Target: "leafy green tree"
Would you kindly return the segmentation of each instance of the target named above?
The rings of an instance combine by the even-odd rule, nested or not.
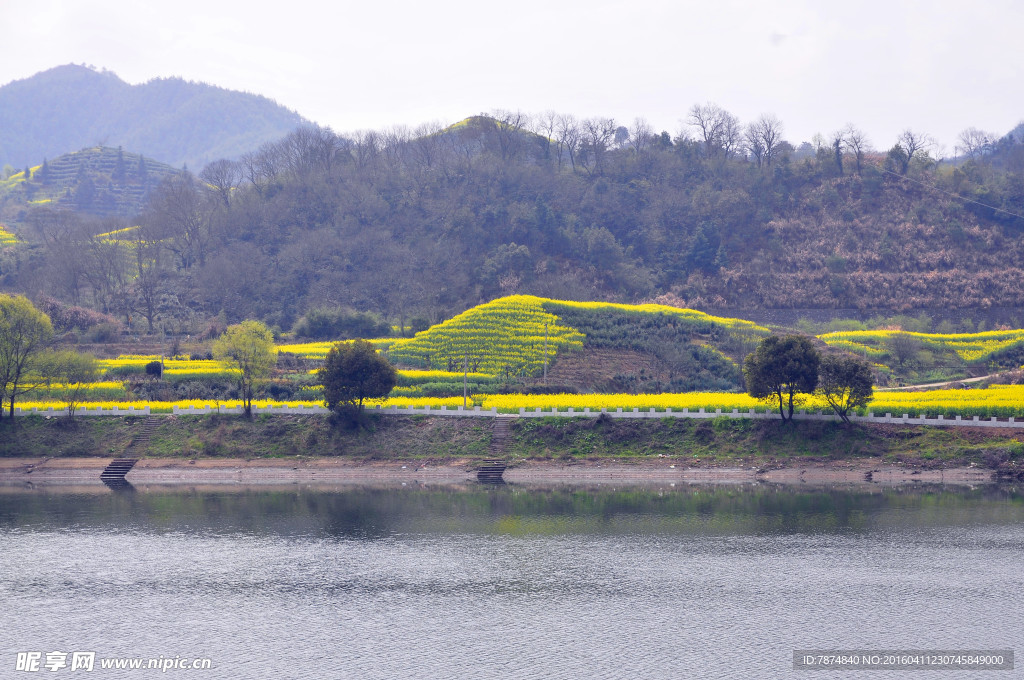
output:
[[[871,369],[867,362],[862,359],[845,355],[827,355],[821,358],[819,367],[818,390],[840,418],[846,423],[850,423],[849,414],[852,409],[865,406],[873,396],[873,381]]]
[[[698,269],[709,273],[713,273],[717,270],[716,261],[720,245],[720,239],[715,225],[711,223],[704,223],[696,230],[688,253],[686,257],[687,265],[692,269]]]
[[[324,364],[318,374],[324,389],[324,394],[327,407],[336,413],[346,413],[357,416],[363,412],[363,399],[385,397],[397,383],[397,375],[395,370],[387,360],[378,354],[372,344],[363,340],[356,340],[350,343],[338,343],[326,355]]]
[[[23,295],[0,295],[0,408],[4,398],[9,402],[10,416],[14,416],[15,398],[33,387],[25,379],[34,366],[37,356],[49,343],[53,336],[53,329],[49,317],[38,309]]]
[[[906,174],[910,164],[911,157],[901,145],[897,142],[888,152],[886,158],[886,169],[897,172],[902,175]]]
[[[213,343],[212,351],[215,358],[232,363],[239,372],[237,379],[246,415],[251,416],[251,405],[254,395],[270,374],[277,360],[272,332],[262,323],[254,320],[247,320],[231,326]]]
[[[813,392],[817,385],[820,356],[808,337],[795,335],[767,337],[760,342],[754,351],[746,357],[743,368],[748,394],[757,399],[778,401],[780,415],[783,421],[792,420],[795,405],[799,400],[798,394]]]
[[[38,361],[38,370],[47,386],[56,388],[68,412],[69,417],[73,417],[88,389],[88,385],[96,380],[99,375],[99,368],[95,358],[91,355],[68,350],[58,350],[41,354]]]

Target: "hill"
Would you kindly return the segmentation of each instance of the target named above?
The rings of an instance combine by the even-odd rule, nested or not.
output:
[[[699,390],[737,390],[743,386],[739,363],[768,330],[744,320],[714,317],[695,310],[654,304],[638,305],[561,301],[525,295],[503,297],[470,309],[409,339],[391,342],[386,355],[398,365],[454,372],[466,368],[510,380],[538,381],[543,374],[546,350],[550,369],[547,383],[581,390],[671,392]]]
[[[118,216],[129,217],[137,215],[143,208],[150,191],[166,177],[182,172],[170,166],[140,155],[108,147],[94,147],[62,155],[36,166],[27,168],[0,181],[0,216],[11,223],[23,222],[29,209],[42,206],[70,210],[88,215],[103,217]]]
[[[945,323],[962,332],[1024,326],[1024,192],[1024,140],[1009,134],[994,147],[952,168],[919,151],[908,164],[898,146],[886,154],[820,148],[815,155],[799,156],[784,147],[769,160],[701,140],[615,126],[612,120],[540,122],[477,116],[451,127],[417,131],[368,131],[351,138],[307,125],[237,161],[214,162],[197,179],[188,175],[153,196],[140,223],[153,249],[152,268],[142,261],[152,286],[122,286],[125,279],[81,258],[89,252],[86,241],[38,243],[31,268],[3,267],[2,285],[110,310],[116,304],[124,315],[146,309],[147,322],[186,334],[203,334],[212,324],[257,318],[286,331],[312,309],[344,309],[375,313],[389,325],[427,327],[485,301],[516,293],[565,300],[672,300],[674,304],[738,316],[737,310],[785,311],[792,326],[800,319],[891,317],[898,312],[931,310],[927,333]]]
[[[744,319],[714,316],[695,310],[660,304],[626,304],[564,301],[516,294],[481,304],[415,335],[412,339],[376,340],[391,361],[402,367],[459,372],[464,367],[506,380],[537,382],[542,374],[545,347],[548,355],[548,384],[598,392],[677,392],[742,390],[744,385],[740,367],[745,356],[772,330]],[[819,332],[816,336],[821,351],[853,353],[873,363],[878,386],[957,379],[1020,368],[1024,360],[1024,330],[1011,329],[971,333],[929,333],[895,330],[866,330],[861,323],[844,322],[848,330]]]
[[[740,318],[718,317],[695,310],[660,304],[628,304],[564,301],[517,294],[486,302],[407,338],[379,338],[371,341],[401,370],[401,396],[446,396],[462,394],[463,370],[468,371],[472,393],[493,393],[500,385],[534,392],[669,393],[744,390],[741,362],[767,334],[799,332],[792,329],[768,328]],[[846,331],[803,328],[823,353],[850,353],[872,363],[876,387],[964,380],[970,376],[985,376],[985,382],[1019,382],[1024,355],[1024,329],[966,333],[929,333],[893,330],[865,330],[863,324],[845,320]],[[316,366],[335,341],[280,345],[280,351],[312,361],[305,367]],[[876,320],[876,325],[890,325],[899,318]]]
[[[157,79],[140,85],[130,85],[111,73],[69,63],[0,87],[0,166],[10,164],[18,170],[72,150],[97,145],[127,148],[178,168],[185,164],[197,171],[212,160],[237,157],[265,143],[279,138],[303,123],[304,119],[267,98],[176,78]]]

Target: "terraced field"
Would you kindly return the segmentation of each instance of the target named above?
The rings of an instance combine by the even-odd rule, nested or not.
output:
[[[743,395],[739,361],[770,330],[747,321],[712,316],[696,311],[663,306],[567,302],[529,296],[510,296],[475,307],[410,338],[381,338],[370,341],[400,367],[398,385],[389,397],[371,404],[432,407],[461,405],[463,385],[467,385],[472,404],[511,413],[521,408],[632,409],[774,410],[772,406]],[[956,357],[965,364],[1013,361],[1024,346],[1024,330],[1002,330],[983,333],[944,335],[881,330],[828,333],[818,337],[827,345],[863,356],[878,364],[897,361],[898,340],[910,339],[919,348]],[[994,386],[984,389],[877,393],[864,412],[936,416],[1024,417],[1024,386]],[[675,389],[687,381],[726,385],[727,389],[709,389],[615,390],[586,394],[535,394],[505,393],[537,382],[547,358],[552,375],[564,380],[568,374],[559,364],[584,372],[578,360],[590,356],[606,361],[605,374],[615,371],[615,360],[628,357],[635,372]],[[235,403],[231,398],[132,400],[132,385],[146,384],[146,365],[161,358],[156,355],[126,355],[99,361],[101,380],[84,386],[78,398],[88,406],[149,407],[155,412],[170,412],[174,407],[222,407]],[[182,357],[164,358],[162,380],[167,384],[223,384],[232,382],[238,373],[225,362]],[[283,371],[274,381],[282,389],[292,384],[293,398],[261,401],[259,405],[315,405],[323,398],[309,362],[298,372]],[[41,385],[17,405],[23,408],[62,408],[68,385]],[[300,357],[316,365],[335,342],[285,343],[276,348],[282,356]],[[813,395],[801,407],[828,412],[827,404]],[[629,386],[644,388],[639,380]]]

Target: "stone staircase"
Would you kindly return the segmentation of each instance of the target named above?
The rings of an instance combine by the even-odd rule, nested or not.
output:
[[[492,437],[489,449],[490,458],[481,462],[477,469],[478,480],[491,483],[501,483],[503,474],[508,465],[503,456],[510,433],[510,423],[519,417],[514,415],[498,415],[494,420],[492,426]]]
[[[133,438],[126,449],[123,457],[115,459],[105,467],[100,476],[104,482],[119,481],[125,481],[125,477],[138,461],[139,457],[134,457],[130,455],[146,448],[151,440],[153,434],[160,421],[157,417],[148,415],[140,430]]]
[[[518,419],[519,415],[499,415],[494,418],[492,429],[492,437],[489,449],[489,453],[496,458],[503,455],[510,435],[510,423]]]
[[[125,476],[134,466],[138,462],[138,458],[118,458],[109,463],[101,473],[100,477],[104,482],[119,481],[125,481]]]

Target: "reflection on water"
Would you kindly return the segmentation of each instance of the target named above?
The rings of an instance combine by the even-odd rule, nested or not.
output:
[[[1020,611],[1024,611],[1024,497],[1017,488],[850,491],[728,487],[524,488],[472,485],[456,488],[239,488],[112,491],[98,485],[68,493],[55,490],[0,490],[0,625],[7,636],[0,668],[13,668],[15,650],[96,650],[99,656],[209,656],[217,667],[212,677],[508,677],[738,677],[788,677],[795,648],[1024,648]],[[931,672],[928,677],[965,677],[962,673]],[[842,678],[876,677],[870,673],[844,672]]]

